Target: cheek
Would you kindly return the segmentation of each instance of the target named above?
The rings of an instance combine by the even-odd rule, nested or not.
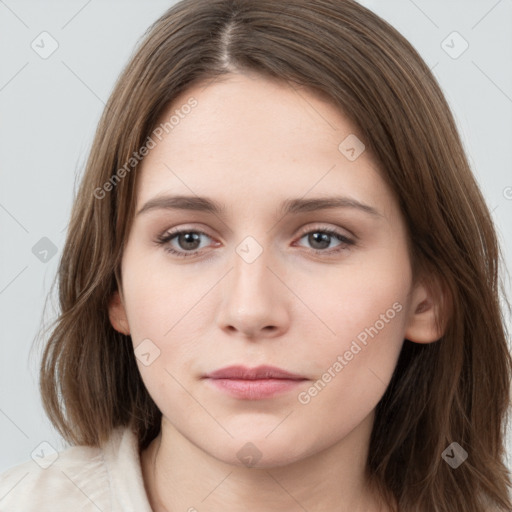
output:
[[[198,323],[189,321],[194,316],[195,306],[207,290],[205,279],[192,276],[187,277],[178,267],[174,269],[160,265],[160,268],[147,262],[136,265],[131,264],[129,259],[126,264],[130,269],[123,287],[125,294],[127,315],[134,343],[142,337],[153,337],[162,341],[170,339],[175,332],[185,328],[195,327]]]
[[[324,345],[323,340],[330,340],[329,346],[338,351],[348,350],[351,341],[357,338],[363,343],[375,339],[393,339],[403,334],[405,325],[404,315],[399,313],[405,310],[411,288],[411,276],[408,259],[403,252],[387,251],[380,251],[360,260],[355,264],[337,267],[302,285],[300,291],[307,299],[307,303],[327,328],[323,329],[325,336],[316,339],[320,347]],[[317,321],[316,328],[321,323]]]
[[[357,415],[369,412],[381,398],[392,376],[404,339],[411,279],[407,261],[396,260],[388,265],[383,257],[378,264],[370,264],[331,275],[330,285],[324,282],[323,291],[317,286],[310,295],[312,310],[322,312],[322,320],[334,333],[324,330],[328,335],[314,337],[311,331],[308,337],[311,341],[308,352],[301,354],[302,358],[311,361],[310,366],[317,379],[315,385],[308,389],[298,401],[307,407],[332,409],[334,415],[343,413],[338,407],[342,403]]]
[[[309,356],[315,380],[297,395],[296,401],[301,417],[307,418],[308,429],[301,432],[301,442],[315,444],[319,432],[323,433],[321,444],[327,446],[346,436],[364,420],[375,408],[382,397],[392,377],[403,342],[405,307],[399,300],[393,301],[399,295],[394,293],[387,294],[383,293],[364,300],[351,302],[353,316],[339,317],[335,325],[338,336],[332,344],[326,342],[319,344],[301,357]]]

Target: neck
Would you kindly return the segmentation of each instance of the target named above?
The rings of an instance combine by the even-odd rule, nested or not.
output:
[[[373,418],[372,414],[340,442],[318,453],[303,457],[296,461],[264,468],[228,464],[212,456],[191,442],[163,417],[161,432],[141,455],[142,470],[149,500],[154,512],[200,512],[204,510],[211,512],[247,511],[286,512],[305,510],[309,512],[323,511],[350,512],[370,512],[385,511],[376,494],[370,490],[366,475],[366,462]]]

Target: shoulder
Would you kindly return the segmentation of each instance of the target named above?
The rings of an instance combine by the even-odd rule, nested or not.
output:
[[[51,502],[53,510],[64,510],[64,507],[78,506],[79,510],[88,503],[96,503],[101,510],[110,510],[109,497],[109,489],[105,485],[108,481],[102,450],[98,448],[80,446],[69,448],[59,453],[41,447],[41,452],[35,452],[32,460],[11,468],[0,476],[0,510],[11,511],[25,511],[45,510]]]
[[[113,432],[108,442],[102,447],[75,446],[58,453],[42,446],[40,452],[35,452],[32,460],[11,468],[0,475],[0,511],[5,512],[47,512],[100,510],[107,512],[118,510],[130,510],[136,503],[143,512],[147,504],[140,467],[140,462],[135,435],[129,429],[119,428]],[[132,502],[128,508],[123,508],[123,502],[129,498]]]

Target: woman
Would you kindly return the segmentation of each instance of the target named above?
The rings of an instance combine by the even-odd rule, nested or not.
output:
[[[499,303],[498,278],[499,249],[491,216],[468,165],[450,110],[430,70],[408,42],[383,20],[354,1],[186,0],[175,5],[154,24],[119,79],[101,119],[74,208],[58,276],[62,312],[51,332],[42,361],[41,390],[48,415],[72,448],[11,469],[1,479],[4,510],[67,510],[81,506],[99,510],[175,511],[179,510],[438,511],[510,510],[509,477],[503,462],[503,425],[508,406],[511,365]]]

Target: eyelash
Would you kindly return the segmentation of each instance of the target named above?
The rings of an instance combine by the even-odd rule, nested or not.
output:
[[[193,233],[207,236],[205,237],[212,238],[208,234],[200,230],[186,229],[176,230],[177,231],[166,232],[158,236],[155,242],[158,246],[164,246],[165,251],[179,257],[185,258],[195,256],[201,252],[201,250],[197,250],[193,252],[183,252],[177,251],[169,246],[168,243],[179,235],[189,233]],[[339,232],[329,228],[324,228],[322,229],[316,228],[305,232],[300,235],[299,240],[305,236],[314,233],[322,233],[338,239],[342,244],[336,249],[327,250],[311,249],[311,252],[317,255],[329,255],[336,254],[343,251],[349,250],[351,246],[355,246],[355,241],[346,237]]]

